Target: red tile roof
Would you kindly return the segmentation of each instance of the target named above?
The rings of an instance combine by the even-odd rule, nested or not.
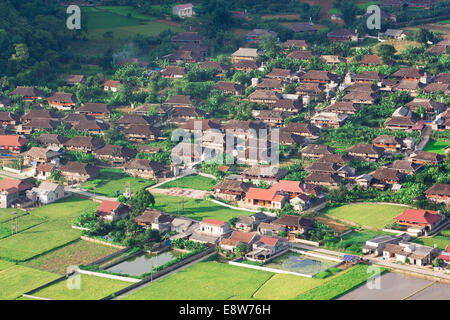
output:
[[[17,147],[21,147],[26,143],[29,141],[27,139],[17,135],[0,135],[0,145],[3,146]]]
[[[441,216],[437,214],[437,211],[424,210],[410,209],[406,209],[403,213],[396,217],[394,218],[398,221],[404,221],[418,223],[422,223],[431,224],[435,223],[441,219]]]
[[[254,199],[259,200],[272,201],[273,200],[277,192],[276,190],[270,189],[266,189],[251,187],[248,191],[246,195],[247,200],[248,199]]]
[[[225,224],[225,222],[220,220],[210,219],[204,219],[203,222],[205,223],[217,225],[221,226]]]
[[[278,242],[279,241],[287,241],[287,239],[277,237],[273,237],[261,236],[259,240],[257,241],[270,246],[275,246]]]
[[[109,214],[114,210],[118,208],[120,204],[120,202],[108,200],[104,200],[101,204],[97,210],[98,213]]]
[[[271,186],[270,190],[287,192],[292,193],[300,193],[304,192],[300,182],[296,181],[283,180]]]
[[[34,187],[34,184],[26,180],[15,180],[17,179],[4,178],[4,179],[0,181],[0,191],[17,192],[21,192]]]

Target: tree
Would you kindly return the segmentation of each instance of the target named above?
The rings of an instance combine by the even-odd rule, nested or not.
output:
[[[383,62],[390,60],[394,55],[396,52],[396,50],[394,46],[387,44],[381,44],[376,47],[376,53],[382,58]]]
[[[414,36],[414,40],[420,43],[426,44],[429,42],[427,41],[433,42],[435,38],[434,33],[425,28],[420,28],[419,30],[415,32]]]
[[[153,208],[155,204],[155,200],[153,195],[148,191],[144,188],[145,189],[141,189],[134,194],[132,196],[130,201],[129,202],[130,207],[133,215],[137,215],[143,211],[151,205]]]
[[[437,268],[440,267],[441,263],[442,263],[441,258],[440,260],[437,256],[433,261],[433,266]]]

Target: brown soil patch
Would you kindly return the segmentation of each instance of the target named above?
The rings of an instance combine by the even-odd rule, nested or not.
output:
[[[160,19],[162,20],[157,20],[157,22],[158,22],[172,26],[181,27],[181,23],[170,20]]]

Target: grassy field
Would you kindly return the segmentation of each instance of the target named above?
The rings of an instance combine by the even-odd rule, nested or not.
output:
[[[444,155],[445,153],[445,148],[450,145],[450,143],[446,140],[440,139],[438,140],[430,140],[427,144],[423,150],[425,151],[438,153],[439,154]]]
[[[120,191],[121,194],[125,192],[126,183],[130,183],[132,193],[140,189],[148,187],[156,183],[156,181],[149,180],[136,177],[131,177],[124,173],[122,169],[108,168],[102,168],[99,175],[97,179],[91,180],[82,185],[81,188],[91,192],[95,192],[97,194],[110,197],[116,197],[116,191]]]
[[[362,254],[362,248],[365,244],[366,241],[372,239],[380,234],[378,232],[365,230],[361,232],[353,232],[344,236],[339,242],[335,243],[327,243],[326,246],[327,249],[345,252],[352,254]]]
[[[388,39],[385,41],[379,43],[393,45],[397,51],[397,54],[402,52],[410,46],[419,46],[421,45],[417,42],[408,40],[400,40]],[[378,43],[377,47],[379,45]],[[376,50],[375,47],[374,50]]]
[[[435,243],[440,249],[445,250],[445,249],[449,244],[450,246],[450,237],[441,235],[437,235],[430,238],[424,238],[416,239],[415,242],[431,247],[433,247]]]
[[[217,184],[216,180],[206,177],[198,175],[189,175],[191,176],[186,176],[166,183],[160,186],[160,188],[172,188],[176,187],[181,188],[189,188],[199,190],[204,190],[208,191],[212,189],[213,186]]]
[[[131,283],[117,280],[81,274],[80,289],[69,289],[67,285],[67,281],[62,281],[43,289],[33,293],[34,296],[58,300],[97,300],[126,287],[132,284]]]
[[[182,197],[171,196],[159,194],[153,194],[156,202],[155,206],[157,209],[177,215],[177,214],[198,220],[202,220],[206,218],[216,219],[226,221],[234,217],[237,217],[241,215],[249,215],[253,214],[252,212],[232,209],[219,205],[207,200]],[[183,198],[184,200],[184,212],[183,209]]]
[[[365,282],[369,278],[374,274],[368,272],[368,266],[364,265],[358,265],[342,272],[337,276],[321,285],[314,288],[305,293],[301,294],[294,299],[298,300],[331,300],[336,298],[357,287]],[[383,268],[382,272],[385,271]]]
[[[253,293],[257,291],[273,274],[272,273],[233,266],[216,262],[208,261],[206,262],[201,262],[145,287],[125,297],[126,300],[189,300],[206,300],[247,299],[252,298]]]
[[[35,288],[58,278],[58,275],[34,269],[4,261],[0,261],[0,300],[12,300],[18,298],[24,293]]]
[[[394,222],[393,218],[402,213],[405,209],[405,207],[392,205],[363,203],[365,204],[352,204],[326,210],[325,214],[329,215],[336,218],[352,222],[358,224],[358,225],[376,229],[381,229],[390,223]]]
[[[24,261],[51,250],[62,246],[75,240],[80,237],[80,231],[71,228],[72,221],[84,211],[98,205],[91,201],[72,196],[55,203],[31,210],[29,214],[45,220],[45,222],[19,233],[0,240],[0,258],[8,259],[16,261]]]
[[[31,267],[45,271],[57,273],[63,275],[66,273],[68,267],[74,265],[87,264],[113,253],[117,251],[118,249],[111,247],[86,241],[80,240],[66,246],[39,257],[31,260],[24,263],[25,266]]]

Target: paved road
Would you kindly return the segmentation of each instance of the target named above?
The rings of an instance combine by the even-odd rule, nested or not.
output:
[[[419,143],[418,143],[416,147],[416,151],[419,151],[424,149],[430,138],[432,131],[432,130],[431,126],[427,125],[426,125],[421,135],[421,139]]]

